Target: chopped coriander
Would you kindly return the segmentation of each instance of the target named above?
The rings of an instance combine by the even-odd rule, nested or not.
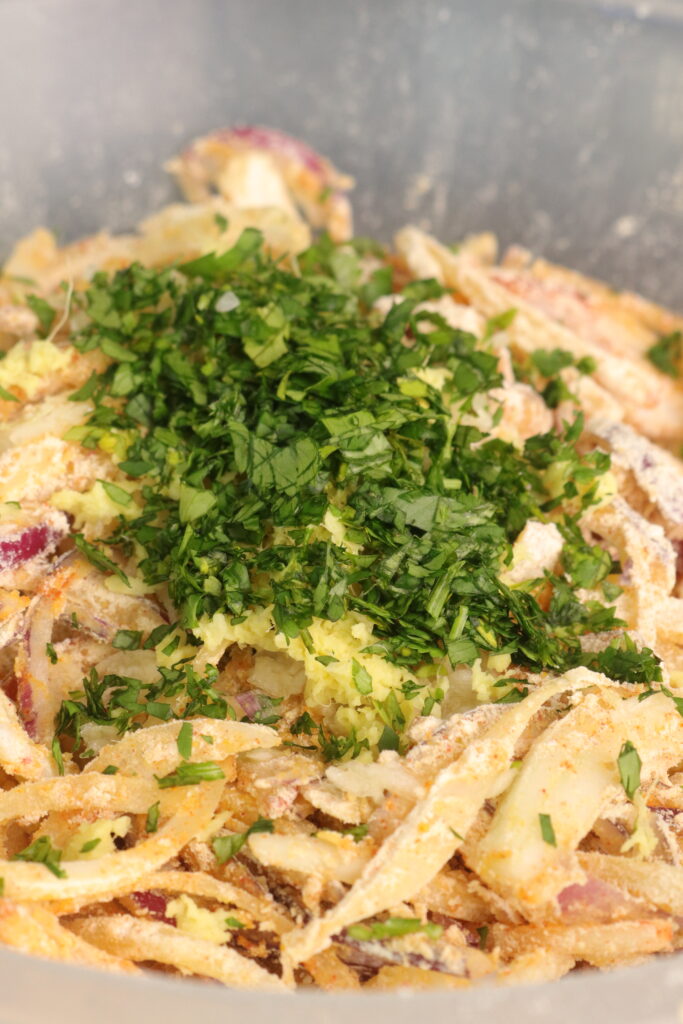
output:
[[[539,813],[539,821],[541,833],[544,842],[552,846],[557,846],[556,838],[550,814],[543,813]]]
[[[85,401],[91,398],[95,393],[100,382],[99,374],[94,371],[83,386],[69,396],[69,401]]]
[[[57,767],[59,775],[64,775],[65,770],[64,767],[63,755],[59,739],[56,735],[52,740],[51,749],[52,755]]]
[[[135,630],[119,629],[116,633],[112,641],[112,646],[117,649],[124,650],[137,650],[140,646],[142,638],[142,632]]]
[[[305,712],[295,720],[291,727],[291,731],[293,735],[301,735],[299,734],[311,735],[316,726],[316,722],[308,712]]]
[[[369,826],[366,824],[362,824],[355,826],[349,826],[342,829],[343,833],[351,836],[357,844],[368,835]]]
[[[564,369],[574,365],[580,374],[587,375],[595,372],[597,365],[596,360],[589,356],[576,360],[570,352],[559,348],[551,350],[539,349],[531,354],[530,359],[533,366],[544,378],[554,378]],[[567,390],[567,396],[571,396]]]
[[[144,650],[149,650],[155,647],[159,644],[173,631],[175,627],[172,623],[168,625],[161,625],[154,628],[150,633],[143,645]]]
[[[239,853],[251,835],[264,832],[272,833],[274,829],[273,821],[267,819],[259,818],[243,833],[239,833],[214,837],[211,844],[218,863],[223,864]]]
[[[531,354],[531,360],[536,369],[545,377],[553,377],[561,370],[574,364],[574,358],[571,353],[556,347],[552,350],[538,349]]]
[[[617,761],[620,779],[624,790],[628,798],[632,800],[636,791],[640,785],[640,776],[642,763],[638,753],[634,745],[629,741],[625,741],[621,748]]]
[[[542,396],[548,407],[555,410],[563,401],[572,400],[573,396],[569,389],[562,378],[557,377],[550,380],[542,392]]]
[[[506,329],[513,323],[517,313],[516,308],[510,308],[509,310],[492,317],[487,320],[484,333],[484,339],[487,340],[495,334]]]
[[[367,669],[363,666],[354,658],[352,660],[352,678],[355,686],[359,693],[366,695],[372,692],[373,687],[372,682],[372,678]]]
[[[683,334],[678,330],[668,335],[660,337],[658,341],[648,349],[647,355],[651,362],[661,371],[671,377],[677,378],[681,375],[680,362],[683,351]]]
[[[58,659],[57,653],[52,642],[46,642],[46,653],[50,661],[53,665],[57,663]]]
[[[22,851],[14,855],[11,859],[22,861],[41,863],[53,874],[59,878],[67,877],[66,873],[60,866],[62,852],[52,846],[49,836],[44,835],[38,838]]]
[[[162,648],[162,654],[166,657],[170,657],[175,651],[178,647],[180,643],[180,637],[177,635],[175,635],[166,646]]]
[[[199,734],[201,735],[201,739],[203,739],[207,744],[212,745],[214,744],[214,737],[208,734]]]
[[[235,929],[242,929],[246,927],[244,923],[240,921],[236,918],[232,916],[225,917],[225,923],[228,928]]]
[[[198,489],[183,485],[180,490],[180,494],[178,514],[181,523],[188,523],[205,516],[216,503],[217,499],[212,492]]]
[[[587,667],[611,677],[634,683],[642,683],[661,682],[662,678],[661,663],[651,649],[646,647],[638,650],[634,641],[627,633],[614,640],[602,651],[584,656],[583,662]]]
[[[317,740],[321,753],[326,761],[341,761],[348,753],[352,758],[356,758],[360,752],[370,750],[370,744],[367,739],[358,739],[353,728],[347,736],[337,736],[331,732],[326,732],[324,725],[317,725]]]
[[[615,601],[618,596],[623,592],[623,588],[618,584],[606,580],[602,582],[602,590],[606,601]]]
[[[592,357],[586,356],[579,359],[575,364],[578,371],[584,375],[589,375],[595,372],[597,368],[597,361]]]
[[[181,725],[177,738],[177,749],[181,756],[185,760],[189,760],[192,752],[193,738],[193,728],[191,723],[186,721]]]
[[[119,469],[130,477],[135,478],[141,477],[153,471],[155,467],[154,463],[146,460],[134,460],[128,459],[119,463]]]
[[[93,850],[100,844],[101,840],[100,838],[94,838],[84,843],[80,850],[81,853],[84,854],[91,852]]]
[[[529,690],[528,686],[512,685],[508,691],[502,696],[493,702],[497,704],[509,704],[521,702],[527,695],[528,697]],[[499,682],[508,683],[504,679]],[[495,686],[499,685],[497,682]]]
[[[426,697],[421,710],[420,715],[425,716],[430,715],[434,707],[443,700],[445,695],[443,689],[437,687],[434,692]]]
[[[111,535],[97,547],[77,535],[76,544],[93,565],[128,581],[116,559],[137,560],[136,571],[150,587],[164,586],[178,611],[179,622],[143,645],[149,650],[174,633],[164,650],[195,642],[198,624],[219,613],[235,626],[259,609],[272,609],[273,627],[289,641],[299,638],[321,665],[333,665],[333,656],[313,648],[311,623],[361,614],[373,624],[373,653],[417,679],[434,679],[446,654],[452,665],[471,664],[484,653],[505,651],[519,668],[560,673],[587,662],[623,681],[661,681],[661,667],[653,653],[614,646],[596,656],[582,653],[581,635],[618,629],[615,609],[580,595],[614,571],[608,556],[587,542],[576,525],[583,510],[595,501],[610,456],[578,450],[584,418],[528,439],[520,449],[467,423],[473,409],[501,380],[497,359],[485,343],[419,306],[445,290],[434,280],[415,281],[404,287],[385,317],[367,307],[393,286],[389,264],[364,280],[359,241],[341,248],[325,238],[297,257],[295,273],[265,253],[259,232],[248,228],[228,252],[210,253],[168,271],[133,265],[112,275],[97,273],[78,302],[86,324],[73,341],[81,351],[102,350],[112,362],[90,385],[94,407],[81,441],[94,447],[113,436],[122,447],[119,470],[138,482],[142,508],[131,503]],[[77,739],[86,720],[132,729],[144,713],[164,719],[202,714],[225,718],[233,710],[212,684],[176,664],[155,683],[95,676],[60,711],[59,728]],[[533,587],[511,588],[500,580],[512,543],[528,521],[551,514],[566,538],[563,571],[546,576],[542,604]],[[369,670],[356,659],[347,668],[362,708],[381,725],[380,748],[398,750],[412,709],[401,708],[400,690],[376,700]],[[525,371],[545,377],[545,399],[555,405],[566,395],[559,372],[573,360],[560,349],[536,352]],[[368,743],[312,723],[307,730],[327,760],[357,755]],[[510,326],[516,312],[511,309],[488,323],[486,336]],[[272,700],[252,720],[275,726],[279,718]],[[190,699],[180,713],[168,698],[186,693]],[[524,699],[524,687],[514,687],[503,700]],[[423,713],[440,698],[430,686]],[[590,360],[578,360],[578,372],[593,372]]]
[[[48,334],[55,317],[56,313],[55,309],[44,299],[34,294],[27,296],[26,301],[27,305],[35,314],[39,320],[41,331],[41,336],[45,338]]]
[[[76,546],[85,556],[91,564],[101,571],[107,573],[113,573],[127,585],[130,585],[127,576],[119,566],[94,545],[86,541],[82,534],[77,533],[72,536]]]
[[[160,789],[198,784],[204,781],[212,781],[225,778],[224,772],[219,765],[212,761],[205,762],[181,763],[175,771],[163,777],[155,776]]]
[[[182,694],[185,702],[183,714],[177,716],[189,718],[198,715],[225,720],[228,715],[234,717],[226,700],[214,687],[218,671],[212,666],[207,666],[204,676],[200,676],[189,664],[180,662],[170,667],[159,667],[157,680],[144,682],[133,677],[109,674],[100,677],[95,667],[83,680],[82,690],[71,692],[61,706],[56,719],[56,734],[72,737],[79,743],[81,726],[87,722],[115,726],[120,735],[132,727],[138,715],[147,714],[167,721],[175,716],[169,700]]]
[[[132,495],[122,487],[110,481],[99,479],[98,481],[107,495],[114,503],[125,507],[131,504],[133,500]]]
[[[11,392],[4,387],[0,386],[0,399],[7,401],[19,402],[20,400]]]
[[[439,938],[443,931],[442,926],[432,922],[424,922],[418,919],[395,917],[390,917],[382,921],[373,923],[369,925],[352,925],[346,929],[346,933],[350,938],[360,941],[380,941],[386,939],[396,938],[418,932],[424,933],[428,938],[435,939]]]
[[[670,689],[662,685],[661,687],[661,691],[672,700],[676,709],[681,716],[683,716],[683,698],[674,695]],[[656,691],[651,690],[650,691],[640,695],[639,699],[642,699],[647,696],[652,695],[650,694]]]
[[[147,833],[154,833],[157,831],[158,827],[160,811],[160,803],[158,800],[148,808],[145,827]]]
[[[398,752],[400,751],[400,738],[398,733],[391,726],[385,725],[380,736],[378,743],[378,751],[391,750]]]
[[[109,765],[103,769],[103,774],[110,775],[114,775],[118,773],[119,767],[115,765]]]

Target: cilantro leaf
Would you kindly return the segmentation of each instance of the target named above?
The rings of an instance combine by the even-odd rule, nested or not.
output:
[[[175,771],[161,777],[155,776],[160,789],[200,784],[204,781],[213,781],[226,778],[224,773],[218,764],[212,761],[190,763],[182,762]]]
[[[371,693],[373,688],[372,681],[372,677],[365,667],[360,664],[354,657],[352,660],[352,678],[355,686],[359,693],[366,695]]]
[[[64,878],[68,876],[60,866],[62,854],[60,850],[53,847],[49,836],[41,836],[20,852],[15,854],[11,859],[22,861],[41,863],[53,874],[58,878]]]
[[[55,309],[44,299],[34,294],[29,294],[26,299],[27,304],[37,317],[39,321],[41,330],[41,336],[45,337],[48,335],[56,314]]]
[[[188,760],[192,754],[193,736],[193,728],[190,722],[187,721],[182,724],[177,737],[177,749],[183,759]]]
[[[572,354],[559,348],[556,348],[552,350],[538,349],[531,354],[531,361],[538,371],[545,377],[553,377],[561,370],[569,366],[573,365],[574,361]]]
[[[350,938],[360,941],[380,941],[420,932],[424,933],[428,938],[435,939],[439,938],[443,931],[442,926],[432,922],[424,922],[419,919],[395,917],[389,917],[384,920],[367,925],[358,924],[350,926],[346,929],[346,933]]]
[[[484,653],[506,653],[521,670],[562,672],[585,663],[623,681],[659,682],[662,670],[652,652],[631,650],[616,638],[604,653],[584,655],[581,635],[619,629],[614,608],[580,594],[600,586],[607,601],[613,599],[615,565],[599,545],[589,545],[577,525],[582,511],[594,502],[610,456],[579,448],[583,417],[530,439],[520,448],[481,431],[469,414],[486,406],[502,375],[486,340],[450,326],[440,314],[419,305],[445,292],[436,281],[414,281],[402,289],[385,317],[369,306],[397,283],[384,250],[359,241],[341,247],[324,237],[297,257],[296,272],[265,252],[259,231],[247,230],[230,251],[209,254],[169,271],[133,265],[113,274],[97,273],[78,299],[85,325],[73,341],[81,351],[105,351],[111,364],[89,385],[94,411],[79,435],[82,444],[115,446],[119,469],[137,482],[135,493],[106,543],[112,557],[80,538],[75,543],[101,571],[122,573],[113,557],[137,562],[136,573],[152,588],[162,586],[179,612],[164,651],[197,641],[201,624],[219,613],[236,626],[258,610],[271,609],[273,627],[290,641],[298,638],[322,666],[335,656],[313,644],[312,622],[361,615],[372,624],[373,641],[367,651],[400,669],[405,679],[432,680],[423,698],[418,687],[376,699],[370,674],[358,658],[348,660],[348,674],[363,713],[375,717],[380,749],[401,750],[406,723],[420,702],[425,715],[439,699],[435,681],[446,656],[454,667],[472,663]],[[202,714],[225,718],[232,710],[211,680],[175,664],[150,685],[138,680],[89,678],[61,707],[58,733],[75,738],[87,720],[133,729],[146,714],[165,720]],[[566,539],[560,567],[540,584],[509,587],[500,578],[513,544],[528,520],[555,521]],[[560,349],[536,352],[523,369],[532,385],[540,374],[546,400],[554,405],[566,397],[561,372],[573,359]],[[357,756],[369,743],[351,731],[345,737],[303,716],[299,726],[328,760]],[[258,721],[276,725],[278,712],[272,701],[258,709]],[[487,334],[507,328],[516,314],[512,309],[488,324]],[[506,703],[525,698],[523,683],[501,692]],[[578,360],[576,370],[592,373],[591,360]],[[366,274],[366,252],[379,264]],[[144,642],[145,650],[164,642],[161,636]]]
[[[127,576],[119,566],[94,545],[86,541],[81,533],[77,533],[72,536],[77,548],[82,552],[89,562],[101,571],[107,573],[109,572],[113,573],[127,585],[131,586]]]
[[[681,374],[680,362],[683,351],[683,336],[681,331],[675,331],[668,335],[660,337],[658,341],[648,349],[646,354],[654,366],[662,372],[673,378],[679,378]]]
[[[158,800],[150,806],[147,812],[145,828],[147,833],[155,833],[158,829],[160,810],[160,802]]]
[[[550,814],[539,813],[539,824],[543,841],[552,846],[557,846],[557,842]]]
[[[218,863],[223,864],[234,857],[243,847],[251,835],[264,832],[271,833],[275,830],[272,820],[259,818],[243,833],[214,837],[211,844]]]

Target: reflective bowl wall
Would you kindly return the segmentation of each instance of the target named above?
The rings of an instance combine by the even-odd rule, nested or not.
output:
[[[305,138],[356,176],[357,230],[386,238],[408,218],[431,227],[446,240],[490,227],[501,236],[664,301],[683,306],[683,279],[677,264],[679,240],[683,235],[683,7],[680,0],[630,0],[614,4],[553,0],[64,0],[0,0],[2,111],[0,115],[0,253],[6,254],[14,237],[41,222],[51,225],[66,240],[106,225],[123,230],[174,194],[160,164],[197,133],[238,121],[270,124]]]

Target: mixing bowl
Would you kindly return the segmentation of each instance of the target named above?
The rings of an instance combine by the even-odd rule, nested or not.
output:
[[[161,164],[195,135],[232,122],[265,123],[306,139],[356,178],[356,230],[386,239],[407,219],[430,228],[448,242],[485,227],[560,261],[670,304],[683,306],[683,281],[679,253],[683,230],[683,5],[676,0],[619,3],[560,0],[117,0],[0,0],[0,258],[20,234],[46,223],[65,241],[100,228],[124,230],[174,195]],[[238,1020],[333,1024],[389,1019],[404,1024],[425,1016],[434,1024],[447,1021],[564,1022],[587,1020],[660,1024],[683,1019],[683,959],[673,957],[605,974],[583,971],[552,985],[510,989],[485,988],[428,995],[308,995],[287,997],[227,991],[212,984],[120,977],[39,961],[0,949],[1,1021],[32,1024],[47,1018],[103,1024]]]

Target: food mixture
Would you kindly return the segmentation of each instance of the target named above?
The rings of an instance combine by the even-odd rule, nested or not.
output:
[[[683,382],[683,318],[512,247],[500,259],[490,234],[446,245],[414,226],[399,231],[392,248],[351,234],[350,179],[305,145],[271,129],[241,127],[200,138],[169,165],[186,198],[149,217],[130,235],[99,234],[61,249],[49,231],[38,229],[15,245],[0,278],[0,942],[27,953],[128,973],[155,970],[263,990],[431,988],[556,979],[569,971],[634,963],[683,945]]]

